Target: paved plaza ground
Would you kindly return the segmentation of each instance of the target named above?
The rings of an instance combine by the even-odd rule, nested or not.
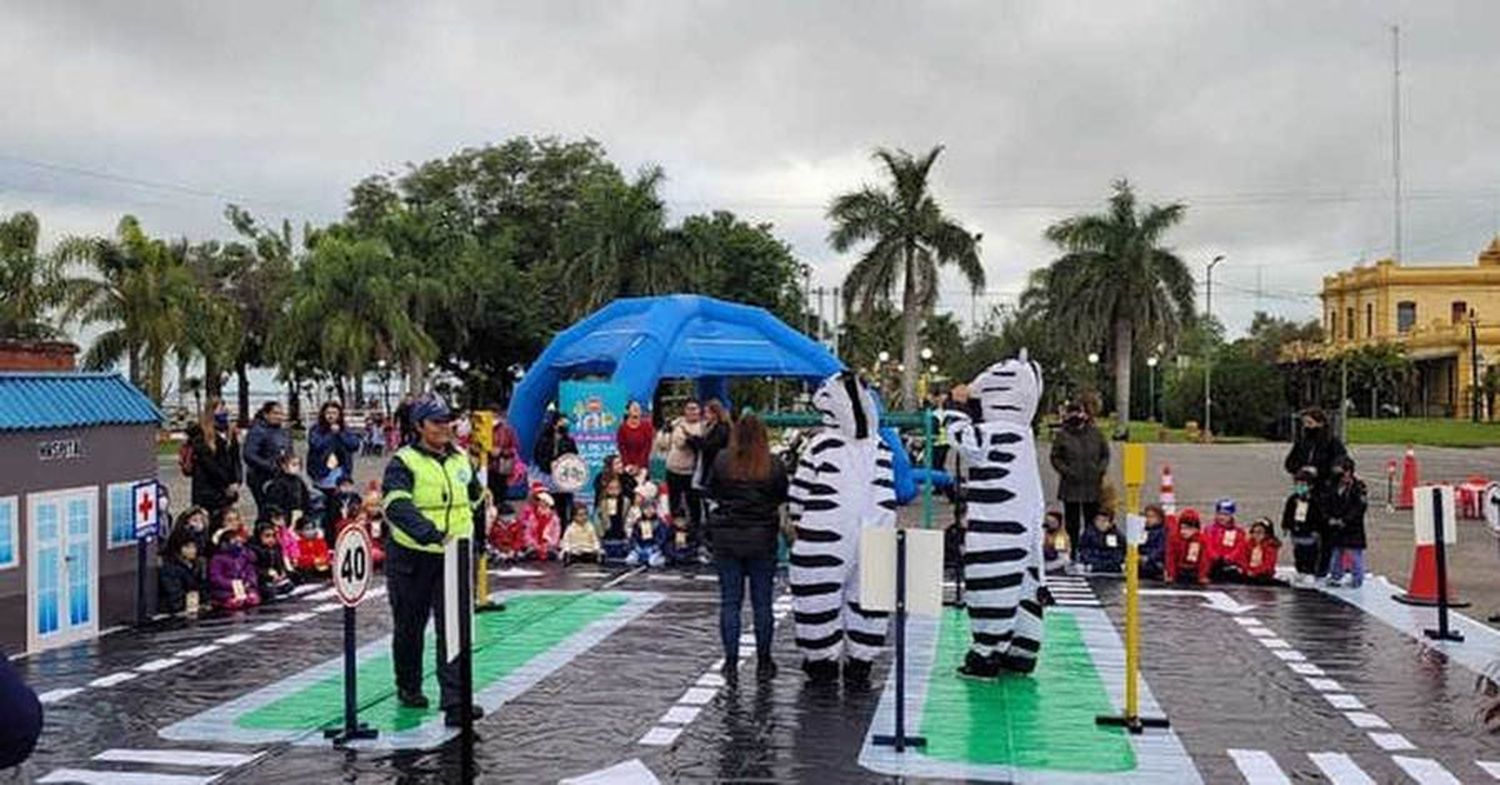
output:
[[[1212,586],[1209,593],[1163,593],[1149,585],[1143,595],[1143,707],[1172,721],[1172,728],[1134,736],[1094,724],[1095,715],[1119,712],[1123,698],[1123,600],[1118,577],[1064,577],[1052,582],[1060,604],[1047,612],[1047,639],[1036,675],[986,684],[958,680],[953,672],[967,640],[967,618],[959,609],[911,620],[906,714],[910,731],[927,737],[928,747],[901,755],[872,742],[894,722],[895,695],[890,654],[881,659],[871,691],[809,690],[800,677],[785,585],[778,588],[775,654],[783,673],[769,685],[755,685],[751,663],[737,692],[724,687],[716,627],[717,583],[705,573],[546,565],[492,573],[492,587],[510,606],[476,621],[476,696],[490,715],[480,722],[476,762],[481,782],[805,782],[848,783],[941,782],[1092,783],[1471,783],[1500,781],[1500,743],[1480,720],[1490,701],[1478,676],[1500,666],[1500,633],[1479,622],[1497,602],[1495,545],[1481,523],[1465,523],[1453,571],[1460,591],[1477,606],[1454,620],[1467,640],[1433,645],[1421,635],[1435,614],[1390,602],[1393,583],[1373,577],[1361,591]],[[358,619],[361,715],[382,730],[380,739],[348,752],[330,749],[320,732],[340,718],[340,610],[330,591],[315,586],[289,601],[243,615],[163,622],[19,660],[17,665],[47,703],[47,728],[35,758],[14,776],[18,782],[201,785],[214,783],[453,782],[459,773],[458,747],[435,714],[394,707],[389,676],[389,613],[379,585]],[[1181,503],[1204,506],[1220,495],[1236,496],[1245,517],[1278,512],[1287,483],[1280,467],[1284,445],[1154,446],[1151,463],[1171,462]],[[1412,545],[1406,514],[1373,515],[1371,571],[1403,584]],[[1500,451],[1423,450],[1424,477],[1457,480],[1471,473],[1500,472]],[[1398,449],[1359,449],[1361,466],[1381,467]]]

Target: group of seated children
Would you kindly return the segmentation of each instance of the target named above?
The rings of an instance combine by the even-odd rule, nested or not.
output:
[[[667,498],[651,481],[630,482],[632,493],[626,493],[627,478],[613,475],[600,485],[591,514],[584,504],[574,505],[572,518],[563,531],[552,497],[540,484],[534,485],[519,515],[508,519],[490,510],[487,537],[492,557],[504,565],[529,560],[561,560],[566,564],[585,561],[653,567],[695,562],[697,553],[685,529],[675,526],[667,509]]]
[[[162,612],[197,614],[205,598],[216,609],[232,611],[250,608],[289,595],[297,584],[329,580],[332,564],[330,549],[317,515],[304,515],[300,508],[289,511],[268,504],[252,530],[233,507],[225,511],[217,525],[209,526],[209,514],[200,507],[191,508],[179,516],[166,541],[159,574],[159,608]],[[361,526],[371,535],[372,559],[378,567],[383,561],[384,552],[380,542],[381,505],[378,491],[373,489],[363,499],[346,480],[332,500],[337,505],[336,526],[339,531],[348,526]]]

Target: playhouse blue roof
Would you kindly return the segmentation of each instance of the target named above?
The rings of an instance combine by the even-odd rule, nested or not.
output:
[[[0,372],[0,431],[35,430],[126,424],[160,424],[162,415],[147,397],[117,373],[48,372],[21,371],[17,372]]]

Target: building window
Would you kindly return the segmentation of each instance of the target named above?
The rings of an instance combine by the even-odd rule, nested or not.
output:
[[[1365,318],[1366,324],[1366,333],[1367,337],[1374,338],[1374,324],[1373,303],[1367,303],[1366,306]]]
[[[132,483],[119,483],[108,485],[107,513],[108,529],[108,546],[112,548],[132,545],[136,542],[134,524]]]
[[[17,566],[20,560],[18,512],[19,514],[18,497],[14,496],[0,498],[0,569]]]
[[[1467,305],[1465,301],[1453,301],[1450,310],[1452,324],[1460,324],[1466,321],[1468,313]]]
[[[1397,326],[1398,332],[1403,333],[1410,332],[1417,320],[1416,303],[1411,301],[1404,301],[1397,304]]]
[[[1346,310],[1346,331],[1348,339],[1352,340],[1356,338],[1356,332],[1355,309],[1349,306]]]

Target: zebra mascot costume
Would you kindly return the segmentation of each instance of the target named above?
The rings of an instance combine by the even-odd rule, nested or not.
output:
[[[1041,369],[1022,352],[1020,358],[996,363],[981,373],[970,385],[970,394],[977,399],[977,424],[966,411],[944,410],[941,420],[952,444],[963,454],[970,467],[964,490],[968,510],[964,547],[964,580],[973,641],[959,674],[979,678],[994,678],[1004,671],[1028,673],[1034,669],[1043,636],[1040,590],[1043,584],[1040,550],[1041,528],[1045,505],[1032,426],[1043,388]]]
[[[804,654],[804,670],[812,682],[827,683],[839,679],[842,656],[844,683],[854,687],[867,686],[874,657],[884,644],[888,613],[863,611],[859,605],[859,546],[862,530],[871,527],[894,527],[897,507],[891,449],[878,436],[878,408],[874,397],[854,373],[847,371],[826,379],[813,395],[813,407],[822,415],[824,427],[805,443],[790,487],[790,515],[797,533],[790,555],[790,573],[797,644]]]

